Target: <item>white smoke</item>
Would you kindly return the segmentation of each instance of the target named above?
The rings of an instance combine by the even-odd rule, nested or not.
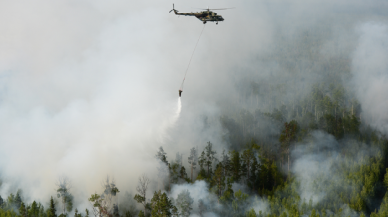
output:
[[[265,213],[269,211],[269,209],[270,205],[269,205],[268,201],[261,198],[258,198],[257,196],[253,199],[253,203],[252,201],[250,208],[251,206],[253,210],[254,208],[255,213],[258,214],[261,212],[261,213]]]
[[[137,23],[137,16],[147,17],[154,9],[145,10],[140,4],[141,12],[129,13],[122,8],[137,8],[130,4],[113,5],[100,2],[84,2],[74,1],[66,2],[40,1],[21,5],[15,2],[0,2],[0,28],[6,32],[5,37],[0,37],[0,164],[1,178],[4,183],[0,191],[3,199],[20,188],[29,199],[45,202],[55,193],[55,183],[59,176],[66,176],[71,180],[73,187],[71,193],[75,196],[76,204],[86,200],[92,193],[102,191],[101,181],[108,175],[114,178],[120,191],[134,190],[137,183],[137,177],[144,173],[156,180],[157,163],[154,156],[162,141],[179,119],[181,108],[180,98],[176,105],[177,90],[169,87],[179,83],[179,79],[172,79],[174,72],[167,76],[167,71],[164,65],[168,60],[155,58],[150,65],[150,58],[161,56],[160,39],[145,40],[148,35],[158,35],[163,38],[161,24],[151,18]],[[151,24],[156,28],[141,28]]]
[[[176,199],[179,193],[180,193],[184,190],[188,190],[190,194],[194,201],[193,206],[195,212],[197,209],[199,200],[208,201],[209,197],[208,184],[204,181],[197,181],[192,184],[188,184],[174,185],[171,189],[170,197]]]
[[[138,175],[145,173],[153,180],[158,166],[154,159],[154,155],[160,145],[166,145],[165,150],[170,154],[170,150],[188,152],[191,147],[204,145],[210,140],[216,146],[222,146],[222,134],[217,120],[220,106],[216,103],[222,100],[238,104],[240,96],[236,93],[229,69],[233,69],[238,76],[251,77],[242,68],[254,68],[254,73],[259,74],[256,66],[250,64],[256,54],[271,48],[277,23],[283,19],[291,31],[299,31],[293,27],[304,25],[301,19],[292,17],[302,11],[319,12],[320,16],[327,15],[320,5],[309,5],[300,0],[298,7],[290,8],[290,4],[276,2],[272,5],[256,1],[216,1],[213,6],[236,6],[239,10],[221,12],[226,21],[217,25],[210,24],[201,39],[190,67],[189,78],[185,84],[185,110],[181,113],[181,98],[175,108],[176,87],[180,82],[198,36],[203,24],[195,18],[179,17],[168,13],[172,5],[161,1],[120,1],[112,2],[97,0],[77,0],[61,1],[40,0],[28,2],[1,1],[0,6],[0,125],[0,173],[5,183],[0,191],[3,197],[15,191],[14,186],[21,187],[31,199],[46,201],[54,192],[55,182],[59,175],[66,175],[73,183],[73,192],[76,200],[86,201],[86,197],[102,188],[100,183],[108,174],[114,177],[121,192],[135,190]],[[203,113],[214,118],[209,120],[213,126],[204,130],[200,118]],[[191,1],[192,5],[205,6],[207,1]],[[180,131],[169,134],[175,126]],[[303,19],[311,25],[316,23],[312,20]]]
[[[362,107],[363,120],[367,120],[367,123],[385,133],[388,133],[388,84],[388,29],[385,24],[373,23],[366,23],[362,25],[358,29],[360,36],[358,46],[353,55],[352,68],[353,77],[351,81],[352,86]]]
[[[217,202],[217,196],[212,194],[208,191],[208,184],[204,181],[196,181],[192,184],[187,184],[173,185],[171,189],[171,191],[169,197],[173,198],[176,200],[178,196],[178,194],[182,192],[187,190],[190,194],[190,196],[193,200],[192,209],[193,207],[193,209],[190,216],[195,217],[193,216],[198,216],[199,210],[198,206],[199,204],[199,200],[202,200],[205,205],[208,208],[204,211],[203,215],[207,217],[214,216],[218,216],[213,212],[212,212],[211,208],[221,209],[222,207],[219,203],[215,203],[216,200]]]

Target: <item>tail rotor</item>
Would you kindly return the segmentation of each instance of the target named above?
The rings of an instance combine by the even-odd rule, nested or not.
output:
[[[174,12],[175,13],[180,12],[174,9],[174,3],[173,5],[173,9],[169,11],[170,14],[173,10]]]

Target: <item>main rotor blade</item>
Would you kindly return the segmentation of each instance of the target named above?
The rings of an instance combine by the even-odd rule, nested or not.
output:
[[[213,9],[208,9],[211,10],[222,10],[235,9],[235,7],[231,8],[227,8]]]
[[[194,9],[207,10],[224,10],[231,9],[235,9],[235,7],[231,8],[225,8],[215,9],[211,9],[205,8],[207,9],[200,8],[196,8]]]

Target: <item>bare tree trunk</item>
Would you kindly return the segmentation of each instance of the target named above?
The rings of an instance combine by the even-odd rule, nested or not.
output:
[[[146,193],[148,186],[148,185],[150,181],[146,175],[144,174],[140,177],[139,178],[139,183],[136,189],[141,196],[144,197],[144,203],[143,201],[144,209],[144,214],[146,217],[146,203],[147,205],[146,198]]]
[[[351,113],[353,116],[353,105],[352,103],[352,108]]]
[[[193,161],[191,164],[191,181],[193,181]]]
[[[290,165],[289,152],[288,154],[288,173],[289,175]]]

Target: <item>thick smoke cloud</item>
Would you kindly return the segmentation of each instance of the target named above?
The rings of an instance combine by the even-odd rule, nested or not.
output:
[[[137,6],[141,12],[135,12],[133,5],[126,3],[80,2],[76,1],[64,2],[41,1],[33,3],[20,4],[15,2],[3,3],[1,7],[2,20],[0,25],[3,33],[0,41],[1,53],[1,121],[1,173],[4,183],[17,183],[7,192],[2,192],[3,197],[19,188],[23,188],[25,196],[46,201],[54,192],[56,178],[61,175],[67,176],[73,183],[72,191],[76,199],[85,200],[89,194],[101,189],[101,182],[106,175],[113,176],[121,190],[133,188],[137,183],[137,178],[141,173],[155,174],[157,163],[153,158],[158,147],[166,142],[166,132],[178,119],[178,110],[176,88],[170,88],[178,85],[178,80],[166,79],[175,76],[162,67],[167,61],[159,58],[164,50],[158,49],[166,35],[169,24],[153,17],[144,20],[141,24],[136,21],[136,17],[158,16],[164,14],[155,8],[146,9],[141,4]],[[151,24],[155,28],[143,27]]]
[[[387,60],[388,56],[388,28],[386,24],[380,23],[367,23],[360,26],[358,30],[360,36],[358,46],[353,55],[352,70],[353,77],[351,83],[357,96],[360,101],[365,119],[369,124],[383,132],[388,134],[388,88],[387,84],[388,80],[388,64]]]
[[[377,147],[371,147],[352,139],[346,140],[346,139],[338,141],[332,136],[321,131],[313,131],[310,138],[300,144],[292,152],[293,159],[296,159],[292,166],[292,171],[296,178],[298,189],[298,194],[302,200],[307,203],[311,200],[313,205],[319,204],[326,200],[330,200],[338,192],[342,192],[342,194],[352,194],[354,189],[363,187],[358,183],[352,182],[344,171],[352,171],[354,165],[348,162],[356,162],[360,165],[367,167],[370,162],[368,160],[381,154]],[[360,214],[353,210],[345,203],[339,204],[343,210],[343,216],[359,216]],[[351,151],[345,156],[343,150],[351,150],[353,149],[359,150],[357,152]],[[376,204],[372,203],[367,205],[375,209]]]
[[[194,213],[198,213],[198,202],[199,200],[203,200],[205,204],[209,204],[209,197],[210,193],[208,191],[208,184],[204,181],[197,181],[193,184],[190,184],[174,185],[171,190],[170,197],[175,199],[176,200],[178,196],[182,191],[186,191],[187,190],[190,194],[190,196],[193,200],[194,201],[192,205]]]
[[[17,188],[23,188],[25,196],[46,201],[54,192],[54,184],[59,175],[67,175],[72,182],[76,200],[84,201],[87,196],[101,189],[101,181],[108,174],[114,177],[120,190],[132,192],[137,184],[137,177],[144,173],[156,179],[158,163],[153,158],[159,146],[164,145],[169,161],[174,158],[175,152],[187,153],[192,146],[202,148],[209,141],[216,145],[219,154],[225,145],[219,120],[220,114],[232,114],[242,108],[252,110],[253,99],[246,97],[247,81],[282,84],[292,80],[286,86],[298,87],[287,92],[279,103],[288,103],[295,97],[304,96],[312,84],[326,77],[318,72],[325,68],[322,59],[335,56],[334,50],[344,47],[344,57],[351,52],[354,41],[351,33],[356,24],[369,21],[369,14],[381,14],[386,4],[380,1],[373,5],[351,1],[322,1],[312,4],[302,1],[275,1],[271,3],[264,1],[198,1],[178,2],[174,5],[182,12],[195,10],[189,7],[238,7],[234,10],[221,12],[226,21],[217,25],[207,24],[188,73],[182,98],[180,115],[177,119],[178,89],[192,51],[203,24],[194,18],[179,17],[168,13],[173,3],[156,1],[139,2],[123,1],[40,1],[30,2],[0,2],[0,132],[0,173],[4,183],[0,192],[3,197]],[[375,89],[373,81],[378,81],[383,84],[385,65],[373,67],[373,79],[364,79],[364,68],[374,63],[373,50],[367,58],[363,57],[365,50],[376,48],[383,56],[387,53],[378,44],[386,45],[384,25],[366,24],[360,27],[363,36],[354,56],[354,68],[355,82],[367,91],[357,93],[365,112],[381,112],[380,120],[384,120],[384,97],[379,90],[385,90],[383,85]],[[320,26],[323,34],[328,31],[337,34],[320,36],[315,51],[317,64],[311,64],[303,52],[287,53],[306,42],[300,39],[304,30]],[[270,111],[278,104],[272,104],[263,97],[255,100],[262,109]],[[283,59],[299,59],[291,70]],[[381,100],[371,102],[369,94],[380,94]],[[338,18],[339,13],[348,14],[347,19]],[[384,122],[375,124],[384,128]],[[277,62],[270,59],[279,56]],[[339,37],[339,46],[335,45]]]
[[[244,53],[244,49],[257,47],[264,43],[255,43],[254,47],[245,43],[233,44],[231,40],[242,32],[248,33],[245,37],[261,36],[265,34],[245,27],[238,33],[230,30],[238,21],[233,20],[229,11],[223,16],[230,21],[229,25],[207,26],[189,73],[183,96],[192,101],[182,101],[183,113],[179,123],[173,129],[172,122],[177,121],[177,91],[196,39],[203,24],[194,19],[183,19],[167,13],[172,5],[155,1],[148,3],[135,3],[120,1],[113,3],[101,1],[73,1],[63,2],[39,1],[34,3],[2,2],[0,27],[3,33],[0,40],[1,103],[0,107],[1,125],[0,153],[1,174],[5,183],[16,183],[11,187],[2,189],[2,196],[23,187],[25,196],[45,201],[52,194],[57,176],[66,175],[73,183],[73,193],[76,199],[83,200],[90,194],[101,189],[101,182],[107,174],[114,178],[121,190],[133,190],[141,173],[156,174],[158,163],[153,159],[158,146],[165,146],[171,160],[176,151],[187,151],[189,146],[204,146],[210,140],[217,145],[221,145],[220,130],[217,126],[204,132],[202,128],[203,122],[197,117],[216,116],[219,112],[214,98],[223,98],[234,93],[231,80],[222,71],[234,64],[221,64]],[[183,130],[173,133],[175,129],[183,126]],[[224,53],[232,56],[225,60]],[[204,1],[195,3],[204,6]],[[237,18],[242,22],[245,17]]]

